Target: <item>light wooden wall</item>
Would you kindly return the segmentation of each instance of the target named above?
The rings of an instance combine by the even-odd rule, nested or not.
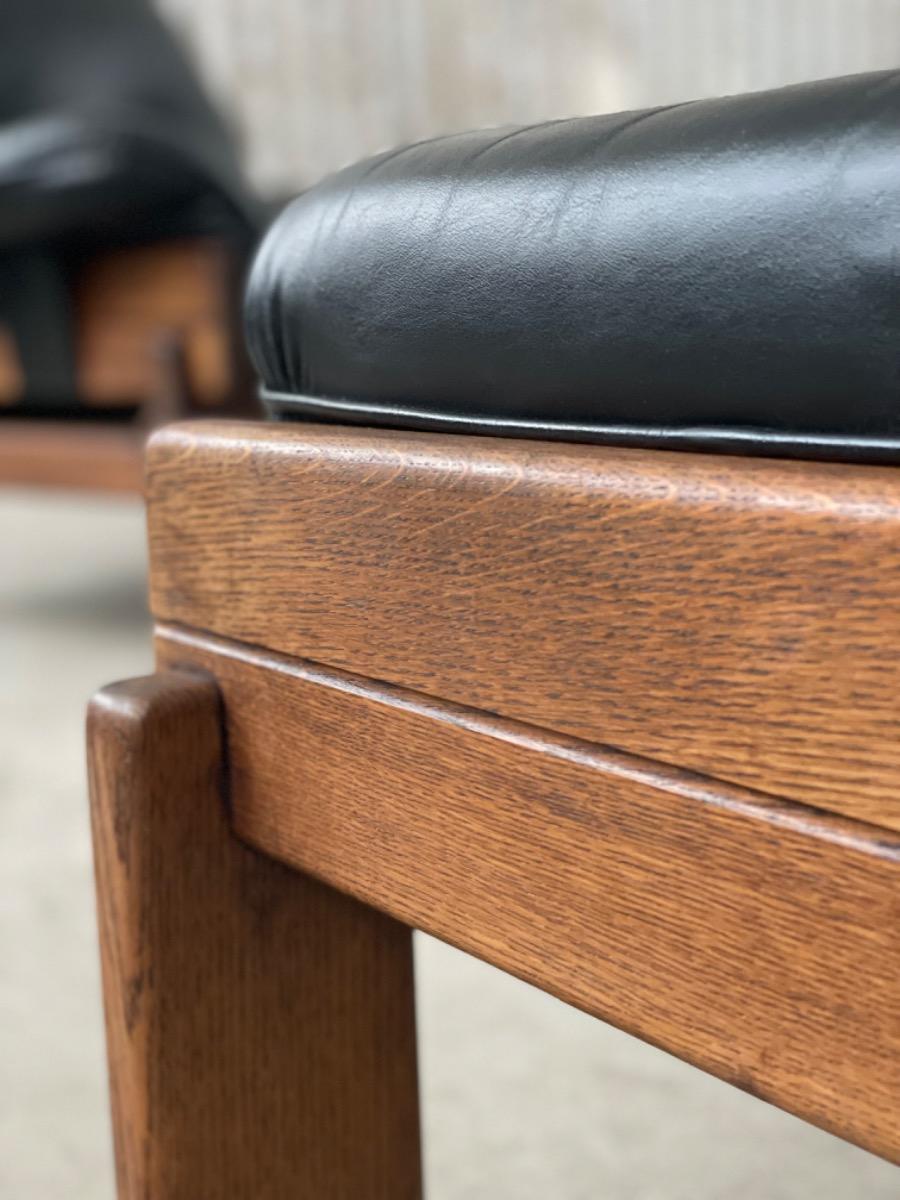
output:
[[[253,178],[268,191],[290,191],[355,158],[406,141],[456,129],[620,109],[896,65],[900,56],[900,0],[159,0],[197,54],[217,95],[230,105],[243,132]]]

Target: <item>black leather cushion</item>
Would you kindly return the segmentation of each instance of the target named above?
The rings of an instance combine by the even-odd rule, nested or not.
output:
[[[900,72],[881,72],[654,110],[449,136],[387,153],[338,173],[296,200],[272,227],[257,257],[246,302],[249,342],[270,406],[278,414],[509,434],[878,459],[900,457]]]
[[[29,403],[45,409],[74,401],[74,367],[69,288],[80,263],[99,247],[210,233],[233,241],[238,256],[250,251],[262,214],[241,176],[231,138],[205,96],[183,55],[147,0],[0,0],[0,324],[11,333],[25,369]]]

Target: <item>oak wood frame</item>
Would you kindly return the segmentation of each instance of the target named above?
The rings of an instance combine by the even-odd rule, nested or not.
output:
[[[420,1193],[411,932],[386,916],[246,848],[228,829],[218,691],[214,679],[195,673],[169,672],[107,688],[94,699],[88,713],[89,769],[118,1196],[164,1200],[309,1197],[416,1200]]]
[[[423,928],[761,1097],[894,1161],[900,1161],[899,762],[896,751],[900,601],[900,473],[885,469],[319,427],[205,423],[173,427],[153,437],[148,460],[151,591],[160,672],[202,671],[222,694],[231,831],[244,843],[406,926]],[[287,1097],[295,1083],[287,1070],[269,1083]],[[114,1074],[123,1038],[109,1032]]]

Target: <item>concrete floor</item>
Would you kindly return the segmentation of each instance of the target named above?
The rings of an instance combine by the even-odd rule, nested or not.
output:
[[[9,491],[0,496],[0,1076],[0,1194],[3,1200],[112,1200],[112,1183],[82,744],[83,709],[87,696],[102,683],[149,670],[148,629],[143,607],[143,522],[137,503]],[[427,1182],[430,1200],[895,1200],[900,1196],[900,1171],[584,1016],[432,940],[419,938],[418,955]]]

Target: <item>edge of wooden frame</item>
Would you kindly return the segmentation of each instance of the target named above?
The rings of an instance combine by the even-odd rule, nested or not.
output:
[[[530,723],[900,830],[900,471],[892,468],[757,459],[324,426],[216,423],[172,426],[152,439],[147,460],[153,615]]]

